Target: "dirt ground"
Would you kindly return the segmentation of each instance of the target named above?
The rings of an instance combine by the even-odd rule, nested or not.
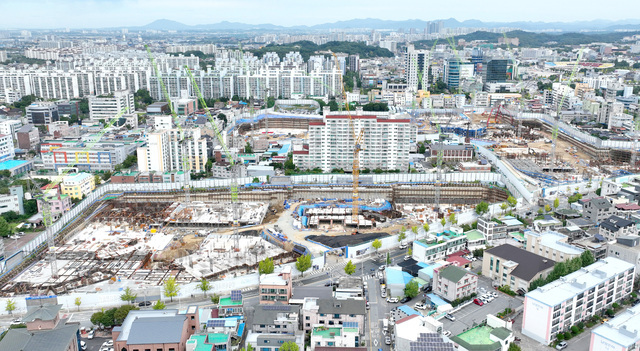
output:
[[[159,258],[161,260],[166,260],[170,261],[182,257],[187,256],[191,252],[197,250],[204,239],[204,237],[197,237],[191,234],[185,236],[182,238],[172,242],[170,248],[163,251]]]

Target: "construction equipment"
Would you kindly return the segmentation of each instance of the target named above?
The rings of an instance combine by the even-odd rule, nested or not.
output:
[[[441,190],[442,182],[442,168],[444,149],[444,144],[442,143],[443,139],[443,135],[439,123],[436,126],[438,133],[438,138],[440,142],[440,147],[437,153],[436,170],[435,194],[434,199],[434,211],[439,214],[440,211]]]
[[[169,95],[154,58],[148,46],[145,45],[148,55],[154,69],[155,74],[161,86],[163,94],[169,106],[174,124],[179,130],[181,141],[180,140],[181,150],[182,166],[184,174],[184,181],[185,201],[187,204],[191,202],[190,195],[190,163],[188,159],[189,150],[185,150],[187,147],[188,140],[193,140],[189,137],[187,137],[185,132],[180,125],[178,117]]]
[[[239,216],[238,180],[236,160],[235,156],[230,151],[227,146],[214,118],[211,115],[207,106],[204,98],[189,67],[185,66],[185,69],[189,76],[192,82],[194,90],[204,110],[220,144],[224,151],[231,168],[231,172],[232,176],[230,184],[230,193],[233,218],[233,233],[236,240],[239,238],[238,230]]]
[[[347,101],[346,92],[344,88],[344,84],[342,74],[340,77],[340,85],[342,88],[342,97],[344,100],[348,117],[351,134],[354,143],[352,172],[353,182],[352,205],[352,221],[359,227],[359,173],[360,172],[359,157],[360,151],[363,151],[362,145],[364,138],[364,128],[361,128],[359,132],[356,132],[354,122]],[[341,70],[339,62],[336,54],[332,52],[339,72]]]
[[[501,111],[502,105],[498,105],[497,107],[492,108],[492,109],[487,117],[487,130],[489,127],[491,122],[492,123],[493,123],[493,124],[498,123],[498,117],[503,115]],[[490,121],[493,117],[493,122]]]

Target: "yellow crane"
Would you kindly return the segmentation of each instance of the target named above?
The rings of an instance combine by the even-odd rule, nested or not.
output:
[[[358,228],[359,224],[359,174],[360,170],[359,157],[359,153],[364,150],[362,146],[364,138],[364,128],[361,128],[359,132],[356,132],[354,123],[348,104],[342,75],[340,75],[340,85],[342,89],[342,95],[345,105],[349,121],[351,136],[354,143],[352,172],[353,180],[352,207],[352,220]],[[334,57],[338,71],[341,71],[340,65],[337,57],[335,53],[331,53]]]

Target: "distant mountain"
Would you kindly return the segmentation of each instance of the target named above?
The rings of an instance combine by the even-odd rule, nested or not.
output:
[[[288,27],[271,24],[249,24],[226,21],[210,24],[189,25],[166,19],[161,19],[140,27],[130,27],[138,29],[169,30],[187,31],[194,30],[256,30],[260,29],[267,30],[317,30],[362,28],[367,29],[389,29],[396,30],[401,28],[406,29],[413,28],[422,29],[426,27],[429,21],[417,19],[398,21],[368,18],[364,19],[355,19],[330,23],[326,23],[310,26],[292,26]],[[499,28],[503,27],[516,28],[528,31],[541,32],[569,32],[592,31],[640,30],[640,19],[632,19],[615,21],[605,20],[580,21],[572,22],[536,22],[528,21],[506,22],[485,22],[478,20],[471,20],[459,21],[453,18],[443,19],[445,28]]]

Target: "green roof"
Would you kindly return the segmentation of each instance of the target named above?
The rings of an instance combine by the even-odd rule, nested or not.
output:
[[[462,279],[468,272],[468,271],[453,265],[449,265],[443,269],[439,270],[438,275],[442,278],[456,283]]]
[[[469,241],[473,241],[477,240],[484,239],[484,235],[479,231],[476,229],[474,229],[464,233]]]
[[[512,333],[509,329],[503,327],[499,327],[492,330],[490,334],[502,340],[504,340],[508,338]]]
[[[220,298],[219,305],[222,306],[235,306],[242,305],[242,301],[232,301],[230,297]]]
[[[192,335],[188,341],[187,340],[187,344],[197,343],[195,348],[194,351],[212,351],[213,347],[214,346],[210,344],[206,344],[206,335]]]
[[[211,344],[216,344],[225,343],[227,342],[229,337],[227,334],[223,333],[209,333],[208,336],[208,342]]]
[[[332,338],[335,336],[340,336],[342,331],[342,328],[334,328],[318,327],[314,327],[312,334],[322,336],[320,337],[327,338]],[[334,336],[331,336],[330,333],[334,333]],[[354,328],[350,328],[348,329],[352,329]]]
[[[499,342],[490,339],[491,332],[495,329],[485,325],[482,325],[471,329],[456,336],[450,337],[451,341],[460,345],[470,351],[492,351],[499,350],[501,346]]]

